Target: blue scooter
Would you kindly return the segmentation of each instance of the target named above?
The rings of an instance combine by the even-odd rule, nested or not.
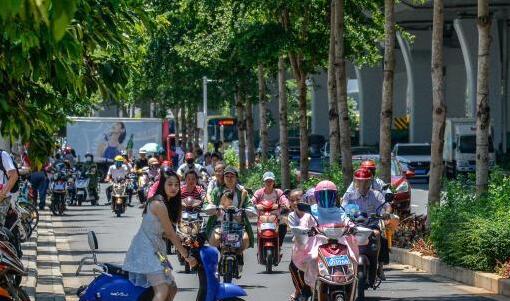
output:
[[[97,260],[95,252],[98,248],[96,235],[92,230],[89,234],[89,245],[92,251],[92,257],[85,257],[82,261],[76,275],[79,275],[83,263],[90,261],[102,269],[94,269],[94,272],[99,272],[99,274],[89,285],[80,287],[77,293],[80,301],[119,301],[123,300],[136,301],[152,301],[154,293],[151,287],[147,288],[134,286],[129,280],[128,272],[123,271],[121,267],[111,264],[97,264]],[[220,283],[218,275],[218,263],[219,253],[216,248],[209,247],[204,245],[205,239],[205,235],[201,234],[196,238],[196,244],[197,248],[192,249],[192,255],[197,259],[198,263],[197,271],[199,278],[199,289],[196,301],[214,301],[223,300],[227,301],[242,300],[240,297],[247,296],[246,292],[240,287],[236,285],[228,283]]]

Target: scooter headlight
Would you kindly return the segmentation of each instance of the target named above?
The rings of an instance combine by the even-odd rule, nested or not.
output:
[[[119,197],[116,201],[116,204],[121,205],[123,202],[124,201],[120,198]]]

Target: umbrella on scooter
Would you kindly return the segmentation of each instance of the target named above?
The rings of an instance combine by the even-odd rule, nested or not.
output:
[[[140,150],[144,150],[148,153],[158,153],[161,149],[162,151],[162,147],[156,143],[148,143],[146,144],[140,148]]]

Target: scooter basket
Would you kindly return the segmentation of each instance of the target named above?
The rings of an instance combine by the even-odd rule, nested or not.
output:
[[[222,243],[225,247],[236,248],[241,248],[244,230],[244,225],[234,222],[223,222],[222,227],[221,239]]]

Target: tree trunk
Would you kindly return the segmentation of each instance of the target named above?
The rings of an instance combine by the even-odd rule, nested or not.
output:
[[[239,150],[239,161],[240,165],[239,168],[241,173],[244,173],[246,169],[246,149],[245,130],[245,126],[244,107],[243,94],[239,86],[236,93],[236,115],[238,122],[238,128]]]
[[[278,63],[278,77],[279,99],[279,119],[280,137],[279,141],[280,147],[281,178],[281,183],[282,189],[290,189],[290,166],[289,162],[288,141],[288,122],[287,118],[288,114],[287,104],[286,83],[286,73],[285,60],[283,56],[280,56]]]
[[[328,83],[329,127],[329,140],[330,166],[339,165],[339,152],[340,148],[339,141],[339,125],[338,104],[336,92],[335,73],[335,14],[335,0],[331,0],[330,19],[330,39],[329,50],[328,73]]]
[[[192,152],[195,152],[194,145],[194,131],[196,127],[193,126],[193,119],[194,119],[193,115],[196,114],[193,105],[187,112],[187,135],[188,139],[187,140],[188,142],[187,149]]]
[[[174,131],[175,137],[175,146],[177,146],[181,136],[179,131],[180,129],[179,115],[180,109],[178,108],[174,109],[172,109],[172,112],[174,116],[175,128],[175,133]]]
[[[308,179],[309,159],[308,160],[309,155],[308,146],[309,144],[307,116],[307,91],[306,80],[308,75],[303,68],[304,63],[302,54],[296,53],[292,51],[289,51],[288,56],[298,88],[299,114],[300,124],[299,122],[300,145],[300,178],[302,183]],[[289,12],[285,9],[282,15],[283,26],[287,31],[290,23]]]
[[[298,81],[299,101],[299,109],[300,123],[299,127],[300,139],[300,178],[301,182],[308,180],[309,174],[309,142],[307,121],[307,94],[306,77],[302,74]]]
[[[432,60],[431,64],[432,70],[433,96],[433,115],[431,154],[431,165],[429,183],[428,206],[429,210],[435,205],[439,204],[440,199],[441,185],[444,166],[443,161],[443,155],[444,137],[446,114],[446,106],[444,98],[443,52],[443,38],[444,16],[444,4],[443,0],[434,0],[433,32],[432,33]]]
[[[479,42],[478,51],[478,67],[477,90],[477,108],[476,155],[476,188],[479,195],[486,193],[488,189],[489,138],[490,122],[489,87],[489,69],[490,47],[490,33],[491,21],[489,11],[489,0],[478,0],[478,38]]]
[[[254,130],[253,107],[253,103],[249,97],[246,102],[246,111],[245,115],[246,125],[246,142],[248,162],[248,168],[253,168],[255,161],[255,151],[254,134]]]
[[[186,107],[185,103],[183,103],[181,109],[181,123],[182,141],[182,147],[184,151],[187,151],[187,131],[186,112]]]
[[[339,108],[340,128],[340,138],[342,163],[343,180],[346,188],[352,181],[353,170],[351,142],[351,132],[350,128],[347,101],[347,84],[346,77],[345,56],[344,33],[344,0],[335,0],[335,38],[336,42],[335,47],[335,77],[336,83],[338,104]]]
[[[260,136],[261,158],[262,162],[266,162],[268,157],[269,148],[268,119],[268,102],[266,94],[266,85],[264,75],[264,67],[259,63],[258,70],[258,82],[259,96],[259,100],[260,116],[259,114],[260,122]]]
[[[385,42],[384,65],[384,73],[382,97],[381,108],[380,131],[380,143],[379,147],[380,153],[380,161],[381,165],[379,177],[386,183],[391,183],[391,129],[393,114],[392,110],[393,104],[393,95],[395,60],[394,50],[395,52],[395,25],[394,4],[394,0],[385,0]]]

